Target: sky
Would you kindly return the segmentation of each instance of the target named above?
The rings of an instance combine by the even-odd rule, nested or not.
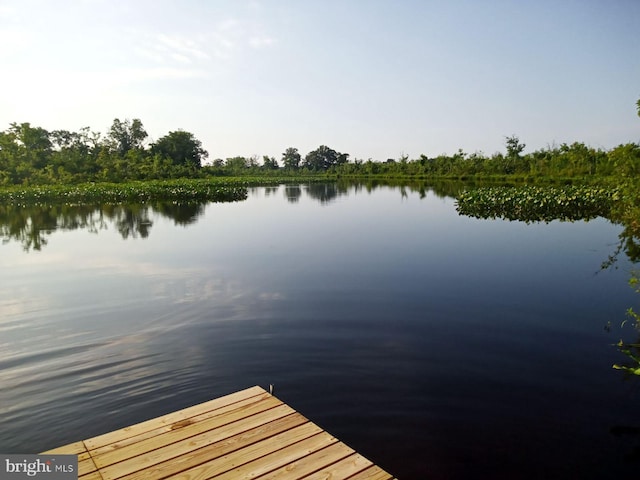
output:
[[[106,133],[114,119],[141,119],[151,142],[179,128],[195,134],[212,159],[265,154],[280,159],[287,147],[296,147],[303,155],[323,144],[350,155],[350,159],[382,161],[404,155],[414,158],[465,151],[489,154],[504,150],[505,136],[517,135],[529,151],[577,141],[606,150],[622,143],[640,142],[640,124],[635,105],[640,96],[640,0],[436,1],[382,0],[0,0],[0,131],[13,122],[27,122],[47,130],[84,128]]]

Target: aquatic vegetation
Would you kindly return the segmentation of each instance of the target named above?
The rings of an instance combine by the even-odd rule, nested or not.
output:
[[[74,185],[46,185],[0,189],[0,202],[15,205],[39,205],[57,202],[74,205],[92,203],[101,203],[146,202],[159,199],[179,201],[238,201],[246,199],[247,195],[246,185],[231,182],[225,183],[201,179],[183,179],[179,180],[115,183],[93,183]]]
[[[607,217],[614,203],[618,200],[620,195],[617,188],[585,185],[557,186],[535,186],[528,185],[519,187],[490,187],[467,190],[458,195],[456,208],[459,214],[477,218],[499,218],[529,222],[550,221],[554,220],[569,221],[593,219],[600,216]]]
[[[617,345],[618,350],[627,357],[624,364],[617,363],[613,365],[613,369],[621,370],[630,375],[640,376],[640,313],[636,312],[633,308],[629,308],[626,313],[628,319],[623,322],[623,325],[629,322],[634,329],[638,332],[639,338],[635,343],[630,343],[620,340]],[[630,286],[638,293],[640,293],[640,279],[638,270],[634,270],[629,281]]]
[[[617,345],[619,352],[627,356],[627,364],[614,364],[613,369],[621,370],[628,374],[640,376],[640,343],[625,343],[621,339]]]

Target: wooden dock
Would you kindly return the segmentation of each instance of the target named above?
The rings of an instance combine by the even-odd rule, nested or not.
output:
[[[329,434],[284,403],[261,388],[257,386],[115,431],[44,452],[46,454],[77,454],[79,462],[79,479],[84,480],[143,480],[162,479],[203,480],[250,479],[277,480],[309,479],[392,480],[392,476]]]

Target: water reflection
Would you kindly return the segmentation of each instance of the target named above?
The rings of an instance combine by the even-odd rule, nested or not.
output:
[[[105,216],[99,206],[87,205],[74,206],[62,205],[20,207],[13,205],[0,205],[0,234],[3,240],[3,244],[13,240],[22,244],[24,251],[40,250],[47,245],[47,236],[58,229],[68,230],[85,229],[94,232],[106,228]]]
[[[13,241],[20,243],[25,251],[40,250],[49,243],[47,237],[57,230],[67,231],[80,229],[95,233],[108,229],[110,224],[119,232],[123,239],[134,238],[147,238],[154,224],[153,217],[160,217],[172,219],[176,225],[186,226],[195,223],[204,212],[206,203],[176,203],[168,201],[149,204],[91,205],[42,205],[26,206],[0,205],[0,234],[3,244]]]
[[[57,230],[87,230],[92,233],[97,233],[112,226],[119,232],[123,239],[136,238],[145,239],[149,237],[156,217],[172,219],[175,225],[185,227],[195,224],[204,213],[207,202],[193,202],[158,201],[151,203],[70,205],[66,204],[32,205],[33,206],[0,205],[0,234],[3,244],[14,241],[20,243],[25,251],[39,251],[48,244],[47,237]],[[439,198],[454,197],[465,186],[461,183],[445,182],[434,184],[427,184],[423,182],[385,181],[371,179],[364,181],[342,180],[332,183],[284,184],[284,195],[288,203],[299,203],[304,193],[307,198],[327,207],[340,197],[348,196],[350,192],[357,194],[363,191],[370,193],[380,188],[385,188],[397,191],[402,199],[408,198],[408,192],[418,192],[420,199],[424,199],[429,191]],[[263,190],[265,197],[275,196],[280,190],[281,186],[254,187],[248,190],[254,195]]]
[[[284,186],[284,195],[289,203],[298,203],[304,192],[309,199],[315,200],[324,205],[328,205],[340,197],[347,196],[351,193],[356,194],[366,192],[370,194],[381,188],[397,191],[402,199],[407,199],[410,193],[417,193],[420,199],[425,199],[430,192],[438,198],[454,198],[469,185],[461,182],[447,180],[438,182],[410,181],[403,179],[371,179],[340,179],[335,182],[329,183],[289,184]],[[265,196],[272,192],[265,191]]]
[[[285,197],[289,203],[298,203],[302,194],[302,190],[300,185],[285,185]]]
[[[306,186],[306,192],[309,197],[318,201],[322,204],[326,204],[331,202],[340,196],[347,195],[350,185],[346,183],[342,182],[341,183],[321,184],[312,183]]]
[[[344,187],[351,187],[356,194],[364,190],[368,193],[372,193],[381,188],[390,188],[399,192],[402,199],[408,197],[408,192],[417,193],[420,199],[426,198],[427,194],[431,193],[439,198],[456,198],[459,193],[473,184],[452,180],[431,181],[427,182],[419,180],[395,179],[379,179],[372,178],[364,180],[341,180],[337,182],[339,192],[344,191]]]
[[[206,203],[186,203],[158,202],[151,206],[153,210],[164,217],[172,219],[175,225],[186,226],[196,223],[199,218],[204,214]]]
[[[279,189],[280,188],[279,184],[278,186],[266,186],[264,187],[265,197],[268,197],[273,194],[275,195]]]

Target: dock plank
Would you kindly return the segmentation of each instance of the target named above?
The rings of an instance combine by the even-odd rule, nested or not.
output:
[[[327,447],[281,467],[261,477],[260,480],[285,480],[307,478],[307,476],[322,469],[328,465],[331,465],[355,453],[355,451],[341,442],[337,442]]]
[[[82,477],[82,476],[91,474],[98,471],[98,469],[95,463],[91,457],[88,457],[78,461],[78,475]]]
[[[172,424],[185,419],[202,413],[220,408],[257,395],[268,393],[263,389],[257,386],[242,391],[214,399],[210,401],[159,417],[152,419],[86,440],[84,442],[89,450],[93,450],[97,448],[111,443],[115,443],[124,438],[128,438],[135,435],[151,430],[163,425]]]
[[[76,442],[59,447],[43,452],[41,454],[75,454],[79,455],[85,453],[87,453],[87,449],[83,441]]]
[[[321,432],[304,440],[278,450],[274,451],[269,454],[249,462],[219,476],[215,480],[250,480],[254,478],[296,461],[303,457],[328,446],[338,441],[326,432]]]
[[[118,478],[122,480],[144,480],[148,478],[158,479],[167,477],[195,467],[213,459],[266,439],[277,434],[294,428],[307,422],[305,418],[297,412],[274,421],[237,434],[188,452],[179,457],[152,464],[154,465],[142,470]]]
[[[320,428],[309,422],[300,426],[230,453],[208,462],[170,478],[174,479],[189,480],[197,480],[213,478],[217,478],[223,474],[255,459],[264,456],[322,432]]]
[[[94,462],[83,441],[76,442],[43,452],[41,454],[68,454],[77,455],[78,459],[78,476],[83,480],[90,480],[93,478],[101,478],[99,475],[95,477],[98,469]]]
[[[200,434],[212,430],[225,426],[260,413],[266,412],[282,405],[289,414],[295,411],[277,399],[271,397],[258,403],[254,403],[239,408],[178,429],[168,430],[163,436],[155,436],[130,445],[125,448],[117,448],[102,454],[92,455],[100,469],[101,468],[137,456]],[[269,412],[268,417],[277,416],[277,413]]]
[[[373,465],[371,461],[356,453],[355,453],[331,465],[325,467],[311,475],[304,477],[309,480],[343,480],[351,477],[356,474]]]
[[[117,440],[111,442],[91,449],[92,455],[99,455],[134,444],[171,431],[201,422],[204,420],[227,413],[233,410],[253,404],[268,399],[269,394],[265,393],[255,396],[198,414],[192,416],[182,415],[175,418],[181,418],[173,422],[167,422],[161,423],[157,428],[152,428],[153,422],[147,425],[148,430],[139,433],[135,433],[129,430],[124,431],[120,431],[118,436],[114,436]],[[100,443],[108,440],[103,438]]]
[[[112,468],[108,467],[103,469],[103,474],[110,477],[118,478],[148,467],[164,466],[164,470],[157,472],[163,474],[174,470],[178,471],[192,467],[271,437],[272,433],[262,435],[260,430],[255,434],[255,429],[269,425],[277,432],[284,430],[288,430],[303,423],[300,419],[295,417],[287,418],[291,415],[289,407],[283,406],[282,417],[287,419],[284,424],[284,429],[272,415],[268,418],[258,416],[252,417],[215,431],[206,433],[179,443],[165,446],[142,456],[134,457],[119,463]],[[254,430],[255,435],[250,435],[251,430]],[[146,478],[136,476],[130,478]]]
[[[79,475],[78,480],[103,480],[99,472],[97,471],[84,475]]]
[[[392,476],[263,389],[256,386],[111,432],[42,452],[50,454],[78,454],[80,480],[86,480],[250,480],[340,480],[394,480]]]
[[[350,480],[395,480],[393,476],[383,470],[379,467],[374,465],[354,476],[350,477]]]

